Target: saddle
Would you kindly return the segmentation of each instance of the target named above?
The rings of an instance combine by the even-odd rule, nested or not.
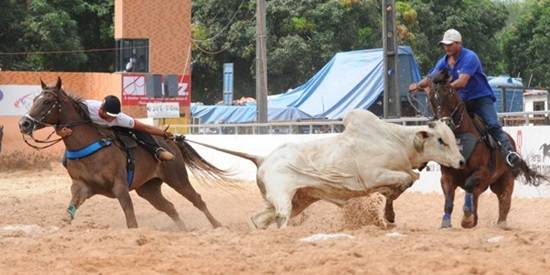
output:
[[[127,156],[127,181],[129,188],[133,181],[134,174],[135,170],[135,158],[134,151],[136,147],[137,149],[138,143],[137,138],[128,131],[122,131],[114,128],[114,133],[116,138],[123,146]]]
[[[476,146],[480,142],[485,143],[491,150],[491,160],[489,163],[489,170],[493,171],[494,167],[494,162],[496,159],[496,154],[499,144],[495,138],[490,134],[486,125],[482,118],[476,114],[472,113],[468,113],[472,119],[474,126],[480,134],[480,136],[478,139],[473,133],[461,133],[456,135],[459,142],[459,146],[461,147],[461,152],[464,157],[467,161],[472,154]]]
[[[474,125],[480,134],[481,135],[481,139],[487,146],[493,150],[497,149],[499,148],[499,144],[498,142],[492,134],[490,134],[486,124],[482,118],[476,114],[471,113],[473,114],[469,114],[472,119]]]

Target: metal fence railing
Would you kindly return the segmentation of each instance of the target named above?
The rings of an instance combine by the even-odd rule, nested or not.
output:
[[[342,120],[316,120],[314,121],[300,121],[278,122],[260,124],[256,123],[230,124],[201,124],[179,125],[170,125],[171,130],[178,133],[193,134],[219,134],[242,135],[267,134],[309,134],[332,133],[339,133],[343,131],[344,127]],[[536,111],[534,112],[523,112],[501,113],[498,114],[503,126],[519,126],[542,125],[550,125],[550,111]],[[386,121],[403,125],[422,125],[428,122],[432,118],[422,117],[401,117],[403,118],[386,119]]]

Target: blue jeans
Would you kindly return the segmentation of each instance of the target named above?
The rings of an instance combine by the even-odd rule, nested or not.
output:
[[[505,152],[509,152],[514,150],[507,136],[503,130],[498,120],[496,109],[494,103],[490,97],[482,97],[465,102],[468,111],[474,113],[478,115],[484,120],[487,125],[489,133],[495,138],[497,139],[501,146],[501,149]]]

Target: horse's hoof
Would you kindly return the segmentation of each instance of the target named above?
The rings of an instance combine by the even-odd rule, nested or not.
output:
[[[500,221],[502,222],[497,222],[497,227],[503,230],[511,230],[510,226],[509,228],[506,221]]]
[[[176,222],[176,224],[177,228],[181,231],[187,231],[187,229],[183,221],[180,221]]]
[[[212,224],[213,228],[218,228],[222,226],[222,224],[218,222],[216,222]]]
[[[462,220],[461,226],[464,228],[472,228],[476,225],[475,222],[474,215],[465,216],[467,215],[465,215]]]
[[[62,224],[65,225],[69,225],[71,224],[73,219],[70,215],[67,215],[60,220],[62,220]]]
[[[393,222],[386,221],[385,226],[384,230],[385,229],[392,229],[396,227],[396,224]]]
[[[450,219],[443,219],[441,225],[441,229],[445,229],[452,228],[452,225]]]

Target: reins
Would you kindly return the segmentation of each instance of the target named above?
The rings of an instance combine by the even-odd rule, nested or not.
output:
[[[55,92],[48,90],[44,90],[43,93],[49,93],[55,97],[55,101],[43,115],[38,119],[36,119],[28,114],[24,116],[30,120],[34,123],[46,127],[53,127],[54,131],[47,136],[46,139],[41,139],[35,138],[33,134],[36,127],[36,124],[33,128],[33,132],[29,135],[33,142],[40,144],[47,144],[43,146],[34,145],[30,143],[28,139],[26,138],[27,134],[22,134],[23,139],[26,144],[31,147],[37,150],[40,150],[48,148],[62,141],[65,137],[57,138],[59,139],[50,140],[53,135],[57,129],[70,128],[81,125],[91,123],[90,119],[68,123],[64,123],[50,124],[43,121],[48,117],[53,110],[57,107],[59,114],[63,113],[62,112],[62,105],[59,98]]]
[[[441,111],[443,103],[440,95],[438,89],[435,89],[434,96],[437,102],[437,109],[436,116],[438,116],[441,121],[445,123],[454,131],[462,126],[463,120],[464,122],[465,105],[463,101],[456,105],[449,115],[450,116],[441,116]],[[457,123],[455,121],[455,116],[460,110],[460,117]],[[456,91],[452,88],[450,88],[449,94],[454,95]],[[441,85],[440,83],[436,85]]]

